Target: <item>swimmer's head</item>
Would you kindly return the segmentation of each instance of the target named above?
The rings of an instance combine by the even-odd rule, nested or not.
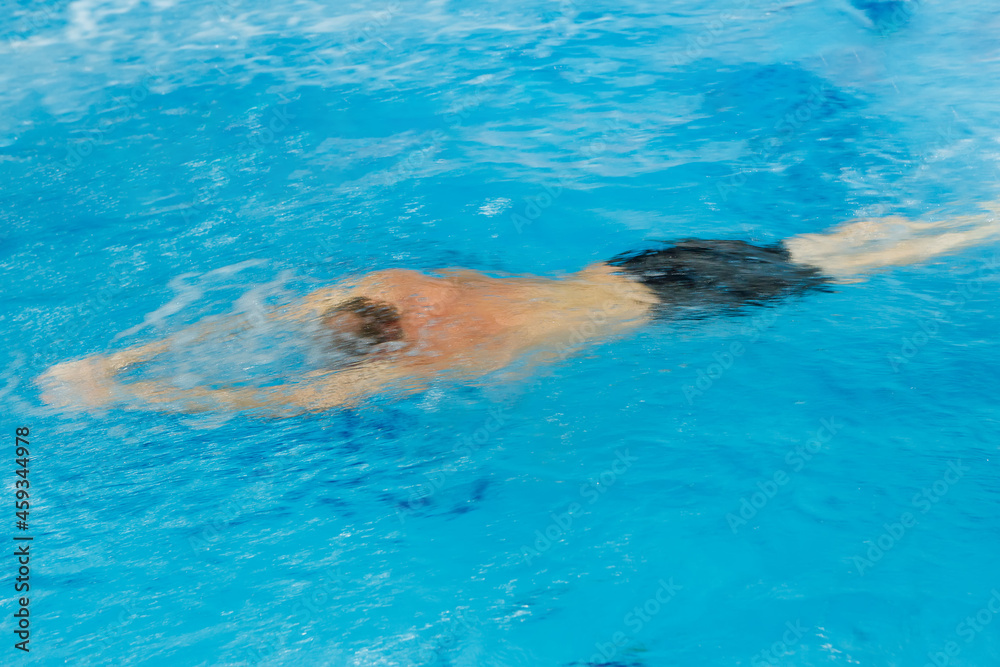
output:
[[[395,307],[386,302],[377,301],[364,297],[355,297],[330,308],[323,313],[321,320],[323,335],[335,351],[349,356],[356,357],[372,353],[378,345],[403,340],[403,332],[398,311]]]

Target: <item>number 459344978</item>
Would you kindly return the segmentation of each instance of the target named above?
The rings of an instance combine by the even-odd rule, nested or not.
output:
[[[28,478],[28,466],[30,453],[27,447],[30,443],[27,439],[30,433],[28,427],[18,427],[16,431],[16,463],[19,467],[14,471],[20,479],[16,480],[16,515],[19,520],[18,526],[26,528],[29,506],[29,498],[28,489],[30,485]]]

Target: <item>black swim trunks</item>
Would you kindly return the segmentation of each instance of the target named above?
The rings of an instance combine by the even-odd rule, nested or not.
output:
[[[663,315],[672,312],[693,316],[734,309],[747,305],[763,305],[787,296],[813,291],[830,291],[826,286],[829,280],[815,267],[793,263],[787,249],[780,243],[768,246],[756,246],[737,240],[686,239],[665,247],[621,254],[607,262],[652,290],[661,301]]]

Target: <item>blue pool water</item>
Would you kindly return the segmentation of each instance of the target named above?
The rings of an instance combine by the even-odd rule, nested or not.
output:
[[[440,383],[418,396],[375,398],[360,409],[283,420],[231,414],[72,413],[45,408],[31,380],[52,363],[155,339],[208,316],[259,318],[269,307],[350,275],[375,268],[455,266],[558,276],[652,240],[695,236],[771,242],[864,215],[948,216],[999,198],[1000,14],[992,2],[759,1],[463,2],[400,0],[382,4],[248,0],[79,0],[19,3],[0,18],[0,280],[0,362],[4,433],[31,426],[32,543],[31,654],[14,650],[14,568],[3,564],[1,663],[42,665],[685,665],[1000,665],[998,478],[998,246],[985,246],[737,318],[650,327],[622,340],[595,344],[527,378],[493,377],[471,385]],[[270,377],[309,362],[294,335],[259,325],[230,344],[209,341],[165,362],[179,385],[215,376]],[[14,477],[8,464],[3,479],[5,539],[12,545]]]

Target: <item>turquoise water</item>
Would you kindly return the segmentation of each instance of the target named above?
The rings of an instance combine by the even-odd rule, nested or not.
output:
[[[79,0],[20,4],[0,20],[0,276],[0,379],[6,434],[25,424],[32,431],[32,640],[30,655],[2,645],[3,664],[228,665],[949,665],[982,667],[1000,662],[997,508],[998,247],[986,246],[726,320],[655,326],[622,340],[580,346],[578,353],[527,378],[493,377],[472,385],[439,384],[412,398],[378,397],[359,409],[281,420],[230,414],[70,413],[45,409],[31,380],[52,363],[155,339],[206,317],[240,316],[253,326],[234,341],[200,343],[164,362],[180,386],[215,377],[273,378],[309,362],[296,336],[260,324],[269,307],[350,275],[375,268],[456,266],[557,276],[653,240],[695,236],[771,242],[864,215],[948,216],[997,198],[1000,12],[990,2],[518,2],[267,3],[260,0]],[[3,635],[12,644],[14,592],[4,584]]]

